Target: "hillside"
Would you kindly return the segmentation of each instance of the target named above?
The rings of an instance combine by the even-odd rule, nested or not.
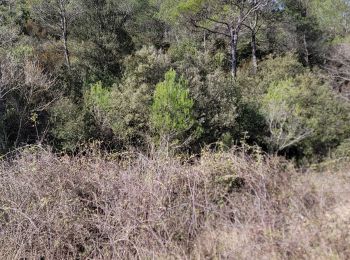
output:
[[[0,260],[95,259],[298,259],[350,259],[350,0],[0,0]]]

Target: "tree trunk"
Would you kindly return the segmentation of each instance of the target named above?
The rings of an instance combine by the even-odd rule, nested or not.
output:
[[[68,69],[70,69],[70,61],[68,45],[67,29],[66,20],[67,19],[63,18],[64,28],[62,32],[62,36],[64,51],[65,61]]]
[[[305,54],[305,62],[308,67],[310,65],[309,60],[309,54],[308,47],[306,39],[306,35],[304,32],[303,38],[303,42]]]
[[[231,29],[231,42],[230,46],[231,48],[231,72],[233,79],[235,79],[237,74],[237,53],[238,35],[238,30],[236,29]]]
[[[4,124],[4,120],[6,112],[6,108],[5,99],[0,92],[0,132],[0,152],[1,152],[5,151],[7,145],[7,141],[5,129]]]
[[[257,52],[256,39],[256,35],[254,31],[252,31],[251,48],[252,46],[252,60],[253,72],[254,76],[257,72],[258,65],[257,62]]]
[[[64,56],[66,65],[69,70],[70,68],[70,61],[68,45],[68,28],[67,23],[66,12],[64,4],[61,0],[60,2],[60,9],[61,23],[62,37],[64,52]]]

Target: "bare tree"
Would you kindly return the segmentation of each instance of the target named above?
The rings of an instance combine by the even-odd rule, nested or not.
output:
[[[0,61],[0,120],[4,120],[6,118],[7,108],[11,108],[10,110],[17,115],[17,123],[11,127],[17,131],[15,138],[14,145],[18,146],[21,139],[24,127],[28,126],[33,116],[46,110],[61,95],[52,89],[56,80],[46,73],[36,60],[34,60],[27,58],[22,61],[19,61],[10,55],[5,55]],[[3,133],[1,133],[3,149],[7,141],[7,132],[3,129]],[[38,132],[36,136],[40,136]]]
[[[20,67],[13,57],[9,55],[1,57],[0,64],[0,100],[1,100],[10,92],[18,88],[19,88],[22,77],[23,79],[23,74],[20,69]]]
[[[22,100],[21,106],[16,106],[18,110],[19,118],[19,125],[15,142],[15,146],[18,146],[22,131],[23,127],[31,121],[33,121],[32,119],[36,117],[37,113],[47,110],[52,103],[59,98],[59,94],[52,90],[56,80],[49,75],[44,72],[44,70],[36,60],[26,60],[22,66],[21,70],[23,74],[23,82],[17,90]],[[37,134],[37,138],[39,138],[39,134],[36,128]]]

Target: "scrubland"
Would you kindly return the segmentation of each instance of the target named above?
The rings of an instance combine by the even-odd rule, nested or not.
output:
[[[233,148],[229,151],[213,152],[204,150],[200,156],[186,160],[182,158],[169,158],[156,154],[146,156],[138,153],[127,153],[116,156],[96,154],[92,152],[70,157],[57,155],[47,149],[30,147],[2,161],[0,167],[0,259],[350,259],[350,174],[345,165],[316,171],[298,171],[291,163],[280,158],[265,155],[254,149]]]

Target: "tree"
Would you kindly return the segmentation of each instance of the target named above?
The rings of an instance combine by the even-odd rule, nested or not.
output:
[[[316,64],[321,64],[324,60],[324,53],[326,42],[329,38],[326,33],[326,29],[321,27],[317,18],[314,14],[310,4],[312,1],[296,0],[283,0],[285,6],[284,11],[283,23],[286,31],[290,30],[290,41],[293,41],[292,37],[297,40],[294,47],[297,51],[301,60],[305,66],[311,67]]]
[[[33,5],[33,9],[34,17],[41,22],[43,26],[48,28],[50,33],[60,38],[62,42],[65,64],[69,70],[71,66],[70,57],[70,53],[68,45],[68,36],[70,31],[70,27],[72,23],[82,12],[81,8],[76,0],[40,0]]]
[[[329,151],[334,148],[348,136],[349,132],[349,104],[340,98],[335,94],[327,83],[321,81],[316,74],[307,71],[288,79],[274,82],[270,86],[267,93],[263,99],[261,108],[269,127],[270,134],[268,141],[272,150],[276,152],[284,150],[293,147],[301,149],[304,156],[326,156]]]
[[[134,43],[131,34],[128,29],[128,25],[132,23],[140,13],[144,11],[147,0],[132,0],[128,1],[120,0],[106,0],[102,1],[88,0],[79,0],[83,13],[76,22],[74,29],[74,34],[77,41],[77,53],[79,60],[79,66],[83,71],[85,79],[89,83],[93,83],[97,81],[101,81],[106,85],[111,85],[122,76],[122,62],[125,57],[131,54],[135,49]]]
[[[193,105],[193,101],[189,96],[189,90],[186,81],[181,77],[178,81],[176,78],[176,74],[175,70],[169,70],[165,75],[165,80],[157,84],[154,95],[153,105],[152,103],[150,122],[155,134],[160,140],[160,144],[166,146],[168,151],[170,147],[176,144],[183,138],[185,133],[193,127],[195,123],[192,113]],[[184,145],[188,139],[183,143],[180,146]]]
[[[114,133],[123,145],[131,145],[141,147],[145,145],[150,133],[149,121],[155,88],[156,84],[161,81],[165,73],[170,69],[170,59],[168,55],[159,50],[157,50],[153,47],[144,47],[127,57],[124,62],[125,71],[121,83],[113,85],[111,92],[113,103],[113,108],[109,114],[109,118]]]
[[[243,26],[248,29],[250,35],[250,39],[252,58],[252,68],[253,74],[257,73],[258,66],[257,51],[257,38],[258,34],[264,27],[268,27],[270,23],[272,23],[275,18],[272,16],[274,7],[275,7],[276,3],[272,1],[268,1],[265,5],[257,9],[243,22]],[[253,5],[256,5],[258,1],[257,0],[253,0]]]
[[[303,120],[301,108],[299,104],[294,102],[299,94],[299,89],[293,86],[293,80],[285,80],[271,85],[265,97],[264,97],[262,109],[267,121],[270,133],[269,142],[272,151],[277,152],[284,150],[286,148],[298,143],[312,134],[312,129],[308,128],[305,121]]]
[[[182,47],[185,52],[183,59],[176,64],[177,71],[183,75],[188,81],[191,96],[194,101],[194,112],[195,116],[203,130],[199,140],[204,143],[211,143],[219,141],[224,133],[234,135],[238,128],[236,120],[237,116],[237,108],[239,96],[237,85],[233,82],[229,73],[224,69],[225,59],[225,54],[217,50],[213,53],[208,51],[194,50]]]
[[[323,28],[323,30],[332,35],[332,37],[338,37],[345,36],[349,33],[350,25],[350,2],[347,0],[309,0],[308,3],[310,11],[317,20],[318,24]]]
[[[342,43],[344,44],[338,44],[332,47],[329,54],[327,58],[328,63],[325,65],[326,70],[331,77],[333,82],[334,87],[341,95],[350,100],[350,44]]]
[[[55,82],[53,78],[45,72],[38,62],[27,57],[25,59],[19,60],[10,55],[2,57],[0,65],[0,93],[1,119],[3,123],[2,136],[3,134],[3,148],[7,147],[10,143],[16,148],[24,138],[27,142],[44,138],[39,136],[40,132],[38,127],[38,123],[36,119],[39,115],[41,120],[45,113],[53,102],[60,95],[53,88]],[[34,137],[29,135],[34,131]],[[27,133],[23,139],[23,132]],[[41,127],[46,127],[41,125]]]
[[[176,15],[184,17],[191,25],[198,29],[204,30],[210,33],[229,39],[230,43],[231,69],[231,74],[234,79],[237,73],[237,65],[238,61],[237,56],[237,49],[239,38],[244,22],[258,10],[265,6],[270,0],[243,0],[245,1],[237,0],[230,1],[222,0],[218,1],[204,0],[179,0],[173,5]]]

